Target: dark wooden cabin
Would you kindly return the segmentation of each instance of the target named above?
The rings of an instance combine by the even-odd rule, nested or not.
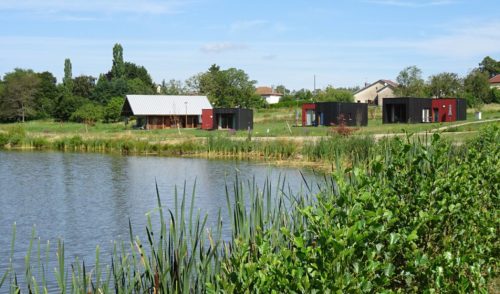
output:
[[[319,102],[315,103],[302,104],[302,126],[316,125],[315,126],[321,125],[326,126],[339,125],[343,123],[348,126],[366,126],[368,122],[368,103],[335,102]]]
[[[212,109],[203,109],[202,114],[202,119],[203,121],[202,128],[207,130],[216,129],[225,129],[244,130],[253,129],[253,112],[251,109],[239,108],[216,108]]]
[[[408,123],[449,122],[466,119],[466,102],[464,99],[452,98],[435,98],[396,97],[384,99],[383,106],[383,123]]]

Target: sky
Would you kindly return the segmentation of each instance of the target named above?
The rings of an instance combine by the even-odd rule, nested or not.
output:
[[[217,64],[223,69],[233,67],[244,70],[260,86],[284,85],[290,89],[336,87],[352,87],[382,79],[395,79],[400,71],[408,66],[416,65],[422,70],[424,78],[442,72],[452,72],[464,76],[487,55],[500,61],[500,17],[498,0],[287,0],[255,0],[249,1],[219,0],[0,0],[0,76],[19,68],[52,72],[60,81],[64,73],[64,59],[70,57],[74,76],[85,75],[97,76],[110,70],[112,63],[112,48],[116,42],[123,46],[125,60],[146,67],[156,84],[173,79],[182,81]]]

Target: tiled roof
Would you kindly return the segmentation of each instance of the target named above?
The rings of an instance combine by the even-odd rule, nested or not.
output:
[[[200,115],[202,114],[202,109],[211,109],[212,106],[206,96],[191,96],[169,95],[126,95],[126,98],[129,103],[134,115]]]
[[[490,79],[489,81],[491,84],[496,83],[500,83],[500,74],[499,74],[495,76]]]
[[[276,96],[282,96],[282,94],[280,93],[275,92],[271,87],[258,87],[256,88],[256,92],[258,95],[265,96],[271,95]]]

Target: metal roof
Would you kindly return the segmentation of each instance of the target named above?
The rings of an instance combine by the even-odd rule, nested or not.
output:
[[[213,108],[206,96],[192,96],[170,95],[125,95],[130,105],[133,115],[202,115],[202,109],[209,109]]]

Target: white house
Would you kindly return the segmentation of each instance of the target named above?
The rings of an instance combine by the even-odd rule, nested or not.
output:
[[[378,105],[382,105],[383,99],[386,98],[390,98],[395,97],[394,90],[397,88],[398,84],[390,80],[382,80],[382,79],[370,84],[365,84],[365,87],[361,89],[354,93],[355,102],[373,104]]]
[[[274,91],[273,88],[269,87],[257,87],[256,89],[256,93],[266,100],[267,103],[269,104],[273,104],[278,103],[283,95]]]
[[[495,76],[490,79],[489,78],[490,88],[496,88],[500,89],[500,74],[499,74]]]

